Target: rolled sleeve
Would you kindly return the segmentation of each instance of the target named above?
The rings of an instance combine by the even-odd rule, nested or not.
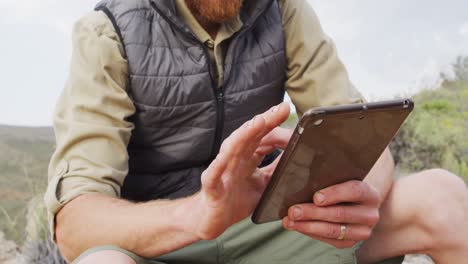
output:
[[[348,74],[343,64],[337,54],[336,48],[333,42],[323,31],[319,21],[311,5],[305,0],[297,0],[293,1],[281,0],[280,4],[282,15],[285,38],[286,53],[288,61],[287,72],[287,80],[285,85],[287,92],[300,115],[309,109],[314,107],[343,104],[356,103],[364,101],[362,95],[358,92],[349,79]]]
[[[120,196],[120,189],[128,172],[128,158],[127,147],[133,127],[132,123],[126,120],[135,112],[134,106],[125,89],[128,77],[128,66],[127,61],[124,57],[123,47],[109,19],[102,12],[92,12],[77,22],[73,28],[72,41],[72,56],[69,77],[65,87],[58,101],[54,115],[54,126],[56,138],[56,149],[50,161],[48,172],[48,185],[44,200],[49,213],[49,221],[50,229],[53,236],[55,227],[55,215],[65,204],[82,194],[96,192],[116,197]]]

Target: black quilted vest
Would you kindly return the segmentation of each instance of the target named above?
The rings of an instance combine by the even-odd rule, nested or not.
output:
[[[174,0],[104,0],[97,5],[96,9],[105,12],[112,22],[125,48],[125,53],[129,66],[129,83],[128,92],[136,108],[136,112],[131,119],[135,126],[128,148],[129,158],[129,173],[122,187],[122,197],[132,200],[141,201],[164,198],[177,198],[190,195],[200,190],[200,175],[218,152],[222,141],[243,123],[258,114],[283,101],[286,76],[286,61],[281,16],[277,1],[270,0],[245,0],[241,13],[241,18],[244,24],[243,28],[230,39],[225,59],[224,72],[225,79],[221,89],[217,88],[214,77],[215,65],[211,65],[208,53],[205,47],[177,14]]]

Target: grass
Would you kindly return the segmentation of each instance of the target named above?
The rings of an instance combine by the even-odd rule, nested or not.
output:
[[[0,126],[0,230],[4,231],[7,239],[13,240],[20,245],[23,242],[26,223],[26,209],[30,199],[44,192],[47,182],[47,171],[48,161],[53,150],[54,142],[53,132],[51,128],[32,128],[22,127]]]

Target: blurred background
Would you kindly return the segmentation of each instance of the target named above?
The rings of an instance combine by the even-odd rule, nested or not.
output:
[[[391,145],[397,164],[400,177],[419,170],[440,167],[450,170],[468,181],[468,14],[468,2],[464,0],[418,0],[408,1],[400,0],[384,1],[362,0],[310,0],[321,21],[326,32],[334,39],[341,57],[348,69],[352,81],[369,101],[373,101],[403,97],[412,97],[416,102],[416,110]],[[47,165],[54,146],[54,139],[51,118],[55,103],[66,81],[71,53],[71,31],[74,21],[91,10],[97,1],[91,0],[41,0],[0,0],[0,118],[0,263],[17,263],[27,248],[36,248],[47,235],[41,201],[47,180]],[[298,118],[292,113],[288,125],[293,126]],[[33,253],[36,258],[47,251],[47,247]],[[408,259],[406,263],[427,263],[422,259],[416,260]]]

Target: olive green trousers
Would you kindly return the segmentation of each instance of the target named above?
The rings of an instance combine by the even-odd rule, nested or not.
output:
[[[93,248],[83,253],[74,263],[77,263],[89,254],[104,250],[116,250],[124,253],[131,257],[138,264],[168,264],[172,263],[203,264],[227,263],[276,264],[284,263],[299,264],[353,264],[357,263],[354,253],[357,247],[353,248],[340,250],[328,245],[312,239],[299,233],[283,229],[280,222],[275,222],[266,224],[258,225],[253,224],[250,219],[246,219],[230,228],[223,234],[215,240],[205,241],[201,241],[181,249],[154,259],[147,259],[140,257],[135,254],[113,246],[105,246]],[[404,258],[402,257],[382,262],[380,264],[401,264]]]

